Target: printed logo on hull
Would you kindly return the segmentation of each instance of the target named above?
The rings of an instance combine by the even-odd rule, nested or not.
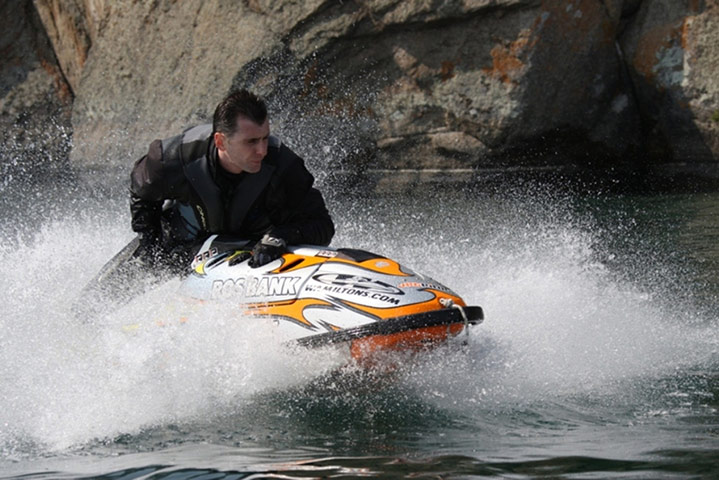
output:
[[[449,292],[450,290],[446,287],[442,285],[437,283],[433,283],[412,281],[408,281],[402,283],[397,286],[403,288],[425,288],[444,291]]]
[[[317,274],[312,277],[314,280],[327,285],[339,286],[349,288],[384,294],[397,295],[404,295],[400,289],[386,283],[366,277],[347,274],[325,273],[323,274]]]
[[[212,283],[211,298],[226,298],[234,296],[238,296],[246,298],[259,297],[286,296],[296,296],[302,279],[302,277],[276,277],[264,276],[262,277],[250,277],[246,278],[242,277],[235,279],[217,280]]]

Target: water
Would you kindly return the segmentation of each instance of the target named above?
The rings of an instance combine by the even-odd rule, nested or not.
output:
[[[85,282],[131,237],[124,188],[100,188],[66,176],[45,182],[3,184],[0,259],[5,267],[0,283],[4,298],[0,323],[0,478],[488,478],[711,478],[719,475],[719,364],[717,327],[719,194],[622,195],[613,193],[578,194],[530,181],[417,190],[372,196],[345,194],[327,180],[326,186],[338,233],[332,244],[381,252],[456,289],[470,304],[483,305],[487,319],[464,340],[403,362],[395,371],[340,369],[343,359],[327,351],[289,351],[267,342],[267,332],[251,326],[239,329],[235,312],[219,306],[185,324],[156,325],[172,306],[173,281],[103,319],[75,319],[71,305]],[[144,327],[128,332],[120,326],[140,321]]]

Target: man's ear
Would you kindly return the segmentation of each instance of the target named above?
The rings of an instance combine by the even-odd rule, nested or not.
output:
[[[215,145],[218,150],[225,151],[226,149],[225,144],[224,146],[225,140],[225,135],[219,132],[215,132],[214,135],[214,141]]]

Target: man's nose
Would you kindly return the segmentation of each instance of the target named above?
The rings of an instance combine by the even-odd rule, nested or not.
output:
[[[258,142],[256,152],[259,155],[265,156],[267,154],[268,144],[268,140],[265,140]]]

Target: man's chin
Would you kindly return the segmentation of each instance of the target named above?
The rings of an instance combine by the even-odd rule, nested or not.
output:
[[[262,162],[260,161],[261,162],[254,163],[250,163],[246,166],[245,171],[249,173],[256,173],[260,171],[261,170]]]

